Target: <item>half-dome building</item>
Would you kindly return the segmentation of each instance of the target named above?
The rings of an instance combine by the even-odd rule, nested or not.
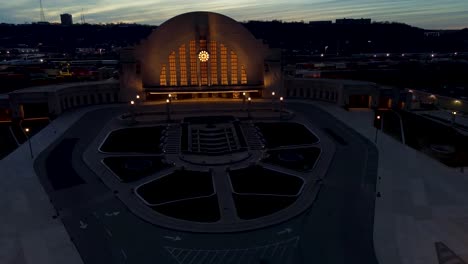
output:
[[[137,46],[123,50],[121,57],[122,68],[120,86],[120,99],[124,101],[134,99],[136,94],[145,95],[147,100],[162,98],[166,98],[169,92],[180,98],[215,97],[232,98],[238,98],[244,91],[254,98],[266,94],[265,90],[278,91],[282,85],[279,52],[270,49],[262,41],[255,38],[243,25],[228,17],[220,14],[209,12],[190,12],[175,17],[162,24]]]

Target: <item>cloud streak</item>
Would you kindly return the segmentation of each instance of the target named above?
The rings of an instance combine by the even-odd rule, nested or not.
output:
[[[179,14],[192,11],[210,11],[222,13],[239,21],[280,19],[286,21],[293,21],[332,20],[345,17],[350,18],[368,17],[378,21],[397,21],[425,28],[463,28],[468,27],[468,0],[321,0],[266,0],[262,1],[242,0],[211,0],[205,1],[183,0],[43,0],[46,17],[51,22],[58,22],[60,13],[71,13],[77,21],[83,10],[87,21],[93,23],[126,22],[132,22],[159,25],[168,19]],[[39,2],[35,0],[16,0],[0,5],[0,22],[15,23],[33,22],[39,20]]]

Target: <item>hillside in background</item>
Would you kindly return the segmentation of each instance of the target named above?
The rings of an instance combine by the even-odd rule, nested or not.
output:
[[[432,31],[397,23],[376,23],[359,25],[333,24],[312,24],[297,22],[265,21],[250,21],[242,24],[258,38],[262,39],[272,47],[307,53],[321,53],[346,55],[362,53],[425,52],[441,52],[468,51],[468,29],[460,30]],[[43,51],[74,52],[76,48],[84,48],[89,47],[110,49],[114,47],[121,47],[131,45],[148,36],[155,26],[132,24],[116,24],[102,25],[78,24],[71,26],[63,26],[55,24],[24,24],[20,25],[0,24],[0,47],[10,48],[22,45],[29,47],[39,48]]]

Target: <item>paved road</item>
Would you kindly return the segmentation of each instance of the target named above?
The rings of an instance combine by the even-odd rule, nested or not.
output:
[[[372,240],[377,154],[375,148],[360,136],[323,111],[304,104],[292,104],[288,107],[305,114],[316,126],[329,129],[343,144],[337,143],[337,152],[317,199],[312,207],[301,215],[282,224],[255,231],[231,234],[194,234],[165,229],[145,222],[131,213],[82,161],[81,156],[86,147],[99,132],[107,120],[126,109],[116,107],[95,111],[86,115],[69,129],[62,137],[39,156],[34,167],[85,263],[184,263],[338,263],[377,263],[374,253]],[[62,163],[60,156],[51,154],[63,139],[78,139],[76,145],[68,144],[69,149],[63,151],[72,153],[73,160],[72,166],[85,182],[66,189],[55,190],[47,177],[47,163]],[[63,177],[67,177],[67,169],[63,168]]]
[[[369,142],[355,132],[347,128],[327,113],[311,107],[307,104],[298,104],[290,105],[291,109],[304,114],[315,124],[322,128],[328,128],[346,141],[347,145],[337,144],[337,150],[331,167],[320,191],[319,197],[303,219],[303,246],[304,259],[319,259],[321,263],[377,263],[374,252],[372,236],[373,232],[374,207],[378,157],[376,148]]]

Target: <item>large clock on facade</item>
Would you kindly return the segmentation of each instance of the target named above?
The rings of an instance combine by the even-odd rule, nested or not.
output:
[[[207,62],[209,59],[209,53],[207,51],[203,50],[199,52],[198,57],[201,62]]]

